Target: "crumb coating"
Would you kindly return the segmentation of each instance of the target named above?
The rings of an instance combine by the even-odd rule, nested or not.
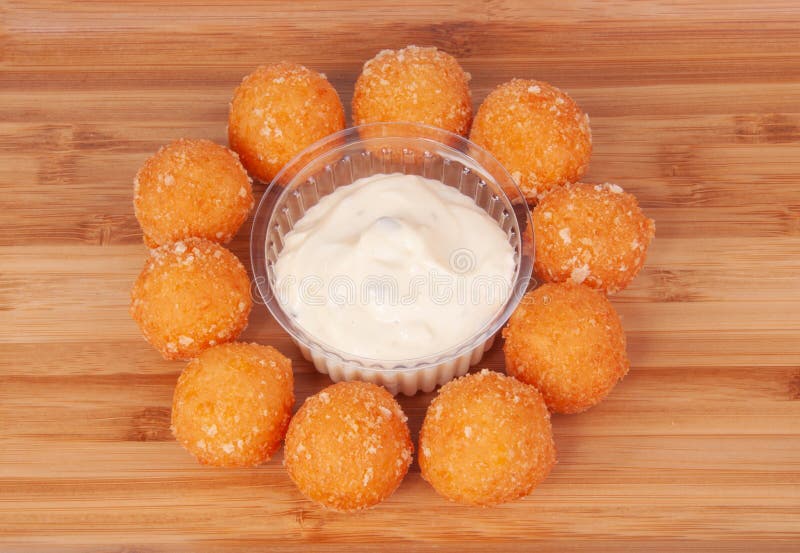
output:
[[[629,369],[625,333],[618,315],[604,294],[583,285],[567,282],[545,284],[525,295],[503,331],[506,371],[511,375],[534,386],[541,392],[549,409],[557,413],[576,413],[584,411],[602,401]]]
[[[472,118],[471,94],[469,88],[470,75],[464,71],[454,57],[433,47],[409,46],[399,50],[384,50],[365,63],[361,74],[356,82],[352,104],[353,119],[356,125],[379,122],[394,122],[401,121],[431,125],[464,136],[468,133]]]
[[[542,81],[515,79],[495,88],[486,98],[476,114],[469,139],[493,154],[508,171],[530,203],[535,203],[548,191],[563,184],[579,180],[587,169],[592,150],[592,136],[588,117],[571,97],[554,86]]]
[[[543,399],[536,389],[511,377],[484,369],[452,381],[442,387],[426,413],[419,439],[419,462],[423,478],[430,483],[439,494],[450,500],[469,505],[496,505],[528,495],[548,475],[556,460],[556,454],[549,415]]]
[[[342,382],[333,385],[308,398],[292,420],[286,437],[284,461],[290,477],[304,496],[330,509],[344,512],[361,510],[376,505],[391,495],[401,483],[412,461],[413,447],[405,416],[399,404],[384,388],[366,382]]]
[[[224,247],[201,238],[190,238],[185,240],[164,245],[151,251],[143,269],[132,288],[130,312],[146,339],[167,359],[190,359],[208,347],[234,340],[245,329],[252,304],[249,279],[245,268],[236,256]]]
[[[297,64],[283,62],[259,67],[254,72],[246,76],[235,91],[230,105],[228,135],[231,148],[238,153],[244,165],[251,174],[263,182],[269,183],[292,158],[309,145],[331,134],[344,129],[345,117],[343,106],[337,92],[324,75]]]
[[[648,247],[655,234],[655,223],[643,214],[634,196],[623,191],[619,186],[611,184],[594,185],[578,183],[565,186],[548,194],[533,211],[534,240],[536,255],[534,268],[538,278],[550,282],[561,282],[569,280],[612,293],[622,290],[628,286],[644,264]]]
[[[254,204],[251,181],[235,153],[222,146],[207,140],[179,139],[163,147],[146,161],[134,179],[134,211],[144,234],[145,244],[152,248],[167,243],[190,237],[199,237],[220,243],[228,243],[244,222]]]
[[[227,343],[207,349],[189,363],[180,376],[174,394],[172,408],[172,431],[179,443],[202,463],[215,466],[255,466],[268,460],[281,444],[289,422],[294,401],[292,364],[290,360],[273,347],[250,343]]]

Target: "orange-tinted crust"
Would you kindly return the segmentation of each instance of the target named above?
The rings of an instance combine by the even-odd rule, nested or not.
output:
[[[164,245],[152,250],[132,289],[130,312],[146,339],[167,359],[190,359],[208,347],[236,339],[245,327],[252,304],[249,279],[245,268],[235,255],[220,245],[201,238],[191,238]]]
[[[325,76],[296,64],[283,62],[257,68],[254,72],[246,76],[235,91],[230,106],[228,132],[230,147],[239,154],[243,164],[252,175],[263,182],[269,183],[292,158],[309,145],[345,127],[345,114],[340,98]]]
[[[178,442],[204,464],[219,466],[254,466],[267,461],[280,445],[288,426],[294,401],[292,364],[290,360],[274,348],[251,343],[227,343],[207,349],[189,363],[179,378],[174,394],[171,414],[172,430]]]
[[[330,509],[338,511],[356,511],[376,505],[391,495],[400,484],[407,472],[412,460],[413,447],[405,415],[397,402],[385,389],[371,383],[357,382],[342,382],[328,387],[307,399],[290,423],[285,445],[285,464],[290,477],[304,496]]]
[[[134,179],[134,212],[143,230],[145,244],[150,248],[189,237],[198,237],[221,243],[228,243],[246,219],[254,203],[251,181],[235,153],[222,146],[207,140],[179,139],[162,148],[145,162]]]
[[[655,224],[642,213],[634,196],[623,192],[617,185],[572,184],[550,192],[533,211],[533,225],[536,255],[534,267],[537,277],[544,281],[561,282],[569,280],[612,293],[626,288],[644,264],[648,247],[655,234]]]
[[[605,295],[585,286],[568,282],[545,284],[525,295],[503,331],[505,340],[504,349],[507,373],[536,387],[542,394],[550,410],[559,413],[579,413],[603,400],[629,369],[625,334],[619,317]]]
[[[429,407],[420,433],[419,448],[419,462],[423,478],[430,483],[439,494],[453,501],[471,505],[496,505],[528,495],[548,475],[556,460],[556,455],[549,415],[543,399],[536,389],[513,378],[485,369],[450,382],[443,387]]]
[[[396,122],[400,121],[425,124],[441,128],[464,136],[468,133],[472,118],[471,94],[469,88],[470,77],[451,55],[431,47],[425,48],[409,46],[400,50],[383,50],[364,64],[363,70],[356,83],[352,104],[353,119],[356,125],[379,122]]]
[[[569,95],[547,83],[533,80],[514,79],[497,87],[489,94],[480,107],[473,122],[470,139],[493,154],[512,176],[530,203],[535,203],[548,191],[560,185],[579,180],[587,169],[592,150],[592,137],[588,117]]]

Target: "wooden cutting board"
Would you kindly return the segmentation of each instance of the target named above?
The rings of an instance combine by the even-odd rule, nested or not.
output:
[[[800,543],[800,7],[796,0],[647,2],[531,1],[292,2],[218,6],[155,1],[118,3],[2,2],[0,14],[0,551],[122,551],[421,550],[682,550],[799,551]],[[146,256],[131,204],[132,178],[145,157],[176,137],[205,137],[224,143],[228,100],[240,78],[260,63],[291,59],[326,73],[348,105],[360,64],[381,49],[409,44],[436,45],[456,55],[471,74],[476,107],[492,87],[513,77],[536,77],[566,89],[592,116],[595,150],[587,181],[618,183],[637,195],[658,230],[645,269],[631,288],[613,298],[627,329],[632,370],[607,401],[583,415],[553,417],[560,462],[546,482],[525,500],[491,509],[461,507],[439,498],[421,478],[416,463],[396,495],[373,510],[354,516],[323,511],[302,498],[281,468],[282,454],[255,470],[224,470],[201,467],[172,440],[168,428],[171,393],[183,363],[164,361],[145,343],[128,315],[128,291]],[[256,307],[244,338],[274,345],[295,358],[298,401],[329,383],[306,363],[261,305]],[[432,394],[400,398],[415,437]],[[248,222],[231,247],[248,264]],[[485,358],[485,367],[503,370],[500,345]]]

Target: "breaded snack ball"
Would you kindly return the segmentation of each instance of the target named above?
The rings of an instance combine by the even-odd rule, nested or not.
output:
[[[442,387],[428,409],[421,429],[419,441],[419,462],[423,478],[430,483],[439,494],[450,500],[469,505],[496,505],[528,495],[549,473],[556,460],[549,413],[540,394],[532,387],[513,378],[485,369],[452,381]]]
[[[228,132],[230,147],[238,153],[244,165],[251,174],[262,181],[269,183],[286,163],[306,147],[330,134],[345,129],[345,116],[343,107],[337,92],[324,76],[301,65],[285,62],[260,67],[245,77],[234,93],[230,106]]]
[[[215,242],[226,243],[231,240],[247,217],[254,203],[251,181],[235,153],[222,146],[207,140],[179,139],[162,148],[145,162],[134,179],[134,206],[135,214],[143,230],[145,244],[152,247],[190,237],[201,237]]]
[[[291,421],[285,443],[285,465],[291,478],[304,496],[335,511],[356,511],[376,505],[394,492],[406,474],[412,461],[413,447],[405,416],[400,406],[386,390],[374,384],[362,382],[342,382],[326,388],[317,394],[308,398]]]
[[[550,410],[557,413],[579,413],[599,403],[628,371],[629,363],[626,353],[626,338],[619,316],[604,294],[583,285],[568,282],[545,284],[526,294],[503,331],[506,371],[511,375],[536,387],[542,394]]]
[[[234,340],[244,330],[252,304],[249,279],[246,270],[237,257],[222,246],[201,238],[191,238],[164,245],[151,251],[143,269],[132,288],[130,312],[146,339],[167,359],[190,359],[208,347]]]
[[[469,139],[490,152],[502,163],[514,179],[530,203],[538,201],[544,193],[560,185],[578,180],[586,171],[592,151],[592,140],[589,118],[567,94],[547,83],[540,81],[516,79],[496,87],[486,98],[476,114]]]
[[[291,411],[294,404],[292,362],[275,348],[251,343],[227,343],[207,349],[189,363],[179,378],[174,394],[171,415],[172,431],[179,443],[204,464],[219,466],[255,466],[268,460],[281,444],[291,417]]]
[[[384,50],[365,63],[361,74],[356,82],[352,104],[353,119],[356,125],[379,122],[408,122],[425,124],[441,128],[465,136],[469,130],[472,117],[472,107],[469,86],[470,75],[464,71],[454,57],[433,47],[409,46],[400,50]]]
[[[624,289],[638,273],[645,261],[647,249],[655,233],[655,223],[643,214],[634,196],[626,193],[617,185],[572,184],[550,192],[533,211],[533,225],[536,256],[534,268],[538,277],[544,281],[559,282],[569,280],[612,293]]]

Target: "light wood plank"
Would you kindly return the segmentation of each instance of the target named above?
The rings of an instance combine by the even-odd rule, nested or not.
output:
[[[0,551],[153,552],[246,551],[510,551],[796,551],[800,538],[800,114],[800,7],[793,0],[669,1],[638,2],[507,0],[379,3],[356,0],[307,2],[83,2],[14,0],[0,4]],[[456,55],[471,74],[475,108],[495,85],[516,76],[548,80],[570,93],[592,116],[594,155],[586,181],[614,181],[635,194],[658,228],[645,268],[630,288],[612,298],[627,331],[631,371],[602,404],[582,415],[553,417],[560,464],[529,498],[493,509],[473,509],[444,502],[421,478],[416,464],[393,498],[365,514],[343,515],[318,509],[299,495],[281,466],[282,454],[257,469],[219,470],[199,466],[169,434],[170,396],[183,363],[165,361],[145,343],[127,313],[129,290],[147,254],[131,206],[131,179],[144,159],[164,143],[182,135],[224,142],[228,100],[243,75],[259,64],[288,58],[327,73],[348,108],[360,66],[378,50],[411,43],[436,45]],[[259,304],[242,338],[272,344],[294,358],[298,404],[330,382],[315,371]],[[400,398],[415,440],[432,393]],[[248,222],[230,247],[248,264]],[[482,366],[504,370],[500,343],[483,359]]]

